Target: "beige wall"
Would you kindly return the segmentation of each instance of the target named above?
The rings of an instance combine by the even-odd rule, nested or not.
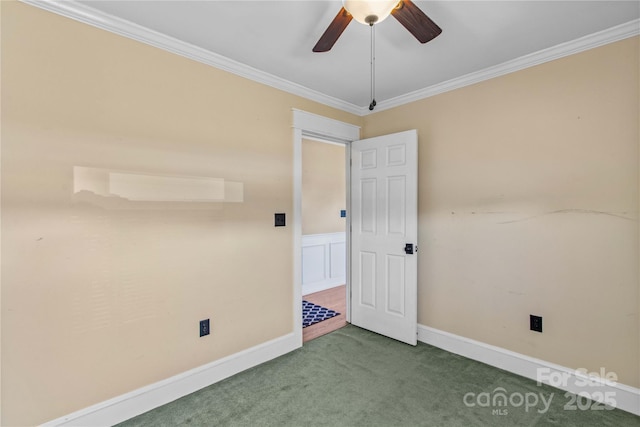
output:
[[[1,425],[31,425],[47,421],[281,336],[293,331],[293,302],[292,259],[281,255],[292,252],[293,229],[273,227],[274,212],[292,213],[292,180],[293,160],[292,107],[359,125],[362,119],[89,26],[20,3],[2,2],[2,416]],[[74,166],[126,171],[144,174],[207,176],[243,184],[243,203],[134,202],[88,193],[74,195]],[[198,321],[210,317],[213,333],[204,339],[198,338]]]
[[[344,218],[340,217],[340,210],[346,209],[345,152],[345,146],[304,139],[302,146],[302,235],[344,232],[346,224]]]
[[[633,38],[365,117],[364,134],[368,137],[414,128],[419,131],[419,323],[572,368],[617,372],[619,382],[638,387],[639,379],[638,175],[639,141],[638,38]],[[529,313],[543,316],[544,333],[529,331]]]

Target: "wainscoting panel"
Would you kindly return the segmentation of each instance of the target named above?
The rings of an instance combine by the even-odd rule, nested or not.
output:
[[[338,233],[333,233],[306,235],[302,235],[302,294],[305,295],[338,286],[346,283],[346,235],[343,231]]]

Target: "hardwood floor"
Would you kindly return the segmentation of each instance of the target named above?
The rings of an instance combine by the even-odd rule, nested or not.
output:
[[[341,313],[334,317],[315,324],[303,329],[303,343],[338,329],[346,325],[346,285],[342,285],[337,287],[307,295],[302,298],[305,300],[320,305]]]

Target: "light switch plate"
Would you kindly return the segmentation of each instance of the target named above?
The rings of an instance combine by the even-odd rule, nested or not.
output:
[[[277,226],[275,227],[286,226],[286,217],[285,213],[275,213],[274,216],[274,225]]]

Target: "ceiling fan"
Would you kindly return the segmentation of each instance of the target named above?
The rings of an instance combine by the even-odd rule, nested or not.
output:
[[[343,6],[313,48],[313,52],[326,52],[331,49],[353,18],[362,23],[371,26],[382,21],[391,14],[421,43],[425,43],[437,37],[443,30],[410,0],[382,0],[343,0]]]

